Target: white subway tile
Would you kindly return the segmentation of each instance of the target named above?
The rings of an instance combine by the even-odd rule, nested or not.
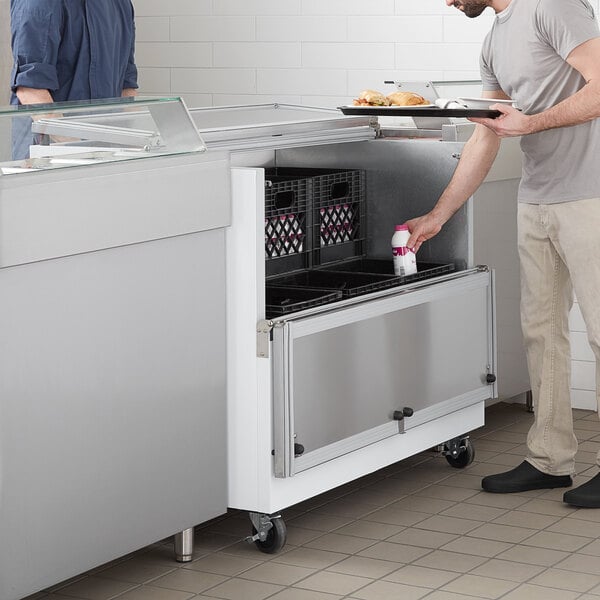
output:
[[[307,106],[326,108],[336,108],[340,106],[347,105],[351,102],[351,98],[347,96],[335,96],[307,95],[301,97],[301,104]]]
[[[378,43],[385,42],[423,42],[430,43],[443,41],[443,18],[431,16],[398,17],[348,17],[348,39],[352,42],[374,42]]]
[[[221,15],[298,15],[301,11],[301,0],[214,0],[214,14]]]
[[[256,26],[254,17],[229,17],[225,16],[215,17],[189,17],[173,16],[171,20],[171,41],[217,41],[222,42],[229,41],[233,42],[254,41],[256,37]]]
[[[596,390],[595,371],[595,362],[572,361],[571,366],[572,373],[571,376],[571,389],[590,390]]]
[[[395,0],[395,13],[399,15],[443,15],[450,14],[452,10],[457,11],[453,7],[449,7],[446,5],[444,0],[420,0],[416,1],[412,0]]]
[[[579,332],[586,332],[587,330],[586,326],[579,304],[575,302],[570,312],[569,319],[569,327],[570,331]]]
[[[144,42],[136,44],[136,65],[143,67],[182,67],[189,68],[208,67],[212,66],[212,44],[208,43],[165,43]]]
[[[373,89],[378,90],[387,95],[397,90],[395,86],[390,84],[383,84],[387,80],[393,81],[401,79],[401,74],[393,69],[382,70],[376,69],[368,69],[364,70],[349,70],[347,79],[348,83],[348,92],[352,98],[356,98],[362,89]]]
[[[571,390],[571,404],[573,408],[585,410],[590,410],[597,411],[597,403],[596,394],[595,390]]]
[[[595,361],[595,356],[589,344],[586,332],[570,332],[571,348],[571,356],[573,360],[590,361]]]
[[[451,17],[445,17],[443,20],[443,41],[449,43],[456,43],[475,42],[481,44],[492,26],[494,18],[492,13],[490,13],[490,18],[484,18],[484,15],[475,19],[468,19],[463,16]]]
[[[169,95],[171,88],[171,74],[169,68],[142,68],[144,67],[138,69],[138,82],[140,87],[139,92],[141,94],[152,94]]]
[[[443,77],[442,75],[441,80],[448,81],[456,81],[467,80],[480,81],[480,73],[479,69],[465,70],[455,70],[446,68],[443,72]]]
[[[346,74],[345,70],[313,69],[297,69],[293,70],[283,69],[259,69],[257,73],[257,93],[262,94],[307,95],[321,95],[342,96],[346,95]]]
[[[326,42],[347,41],[348,35],[347,20],[328,16],[301,16],[279,17],[266,16],[257,18],[256,25],[257,41],[281,41]]]
[[[243,68],[247,67],[266,68],[297,68],[301,66],[302,55],[300,43],[255,42],[251,43],[228,43],[214,43],[214,67],[222,67]]]
[[[235,94],[216,94],[214,97],[214,106],[230,106],[254,104],[270,104],[274,103],[283,104],[301,104],[301,96],[297,95],[279,95],[275,94],[271,95],[267,95],[257,94],[253,95]]]
[[[396,69],[409,69],[432,70],[436,69],[448,62],[448,56],[452,56],[452,66],[457,69],[473,69],[478,71],[480,48],[479,44],[395,44]]]
[[[136,16],[160,16],[183,15],[208,15],[212,13],[213,0],[133,0]]]
[[[136,18],[136,43],[152,41],[156,42],[165,41],[169,41],[169,17],[142,17]]]
[[[186,93],[181,95],[188,109],[213,106],[214,103],[212,94],[200,94]]]
[[[302,5],[302,14],[313,15],[338,15],[343,17],[350,15],[393,15],[395,11],[394,0],[303,0]]]
[[[172,88],[174,93],[180,94],[191,93],[232,94],[230,93],[252,94],[256,93],[256,71],[252,69],[180,69],[176,68],[171,70]]]
[[[381,69],[394,68],[394,45],[390,43],[339,43],[335,44],[319,43],[303,43],[302,66],[306,68],[334,68],[357,69],[376,68]]]

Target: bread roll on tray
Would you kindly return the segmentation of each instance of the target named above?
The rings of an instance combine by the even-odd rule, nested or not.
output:
[[[429,105],[430,102],[418,94],[411,92],[406,92],[398,91],[390,94],[386,98],[390,106],[408,106]]]

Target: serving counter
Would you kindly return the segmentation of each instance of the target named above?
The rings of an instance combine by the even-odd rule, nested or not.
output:
[[[185,559],[192,555],[193,526],[232,507],[250,512],[249,537],[264,552],[277,552],[286,541],[281,509],[435,446],[453,467],[463,468],[474,459],[468,432],[484,424],[484,405],[498,396],[494,272],[479,265],[473,203],[469,201],[419,253],[419,279],[402,279],[391,273],[390,240],[395,225],[432,207],[452,175],[467,135],[465,127],[452,125],[438,132],[385,128],[371,115],[346,117],[336,110],[276,104],[187,110],[179,101],[165,99],[23,111],[7,118],[30,118],[29,157],[0,162],[0,327],[4,333],[0,347],[0,598],[13,600],[176,532],[186,532]],[[61,552],[47,552],[57,539],[62,539]],[[39,565],[37,580],[30,581],[31,564]],[[512,184],[496,191],[511,194]]]
[[[7,149],[0,159],[0,599],[18,599],[223,513],[226,509],[225,258],[225,228],[230,224],[229,155],[212,151],[209,156],[185,106],[177,99],[91,103],[0,110],[0,123]],[[122,116],[122,127],[99,138],[70,127],[69,134],[52,132],[53,120],[85,122],[100,113]],[[126,125],[141,116],[149,127],[141,132]],[[25,145],[21,134],[24,126],[30,130]]]

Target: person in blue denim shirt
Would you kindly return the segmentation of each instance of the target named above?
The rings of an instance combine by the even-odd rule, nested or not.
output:
[[[33,104],[134,96],[137,88],[137,71],[134,59],[135,35],[134,12],[131,0],[11,0],[10,6],[13,65],[11,80],[11,104]]]

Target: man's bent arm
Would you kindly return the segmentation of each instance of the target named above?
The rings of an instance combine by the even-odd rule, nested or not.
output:
[[[54,101],[50,92],[46,89],[39,89],[20,86],[16,90],[16,95],[21,105],[54,103]]]
[[[595,38],[583,43],[571,51],[566,61],[581,74],[586,83],[579,91],[552,107],[540,113],[533,115],[526,115],[509,106],[497,105],[491,107],[504,113],[499,119],[470,119],[484,125],[493,131],[500,137],[507,137],[531,134],[550,129],[572,126],[584,123],[600,117],[600,38]]]
[[[496,157],[500,144],[500,139],[493,132],[481,125],[477,125],[475,131],[468,142],[464,146],[458,166],[450,182],[440,197],[434,208],[424,216],[407,221],[411,235],[407,245],[416,252],[423,242],[434,237],[451,217],[473,194],[485,179]]]
[[[584,43],[574,49],[567,58],[567,62],[583,76],[587,83],[575,94],[551,108],[536,115],[531,115],[531,122],[532,132],[536,132],[549,129],[580,124],[600,117],[600,38],[595,38]]]
[[[477,125],[475,131],[463,149],[459,163],[450,182],[431,211],[425,215],[407,222],[411,235],[407,245],[416,252],[423,242],[434,237],[451,217],[473,194],[485,179],[494,161],[500,146],[501,141],[499,137],[489,129],[481,125]],[[484,92],[483,97],[508,98],[503,92]]]

